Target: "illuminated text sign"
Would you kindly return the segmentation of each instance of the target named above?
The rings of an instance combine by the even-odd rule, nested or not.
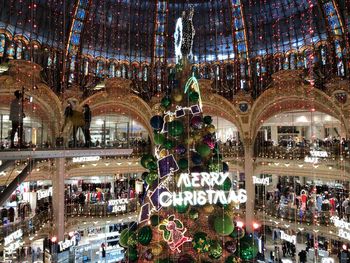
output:
[[[166,191],[161,193],[159,197],[159,201],[162,206],[167,207],[171,205],[175,206],[180,205],[204,205],[207,203],[211,204],[215,204],[219,202],[222,204],[227,204],[232,202],[239,203],[244,203],[247,201],[247,197],[246,190],[240,189],[236,191],[232,190],[227,191],[221,190],[217,190],[211,189],[216,185],[221,186],[228,177],[229,173],[215,172],[203,172],[201,173],[181,173],[179,179],[177,183],[177,188],[183,187],[190,188],[194,188],[193,190],[184,191],[176,193],[176,192],[171,193]],[[196,190],[195,188],[199,188],[202,190]],[[206,187],[210,189],[202,189]]]

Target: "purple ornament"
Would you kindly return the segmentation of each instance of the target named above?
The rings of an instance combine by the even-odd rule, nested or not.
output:
[[[236,242],[235,242],[231,240],[226,242],[225,243],[225,249],[230,253],[235,253],[237,248],[237,246]]]
[[[146,260],[151,261],[153,260],[153,254],[151,250],[152,249],[149,249],[144,252],[143,256]]]
[[[203,143],[208,145],[210,149],[214,149],[215,145],[215,142],[212,138],[206,137],[203,139]]]
[[[203,121],[201,116],[197,115],[195,117],[194,115],[191,119],[190,124],[192,128],[197,129],[201,129],[203,126]]]
[[[175,149],[176,154],[183,155],[185,152],[186,154],[186,147],[183,145],[177,145]]]
[[[191,168],[191,172],[196,173],[198,173],[203,172],[203,168],[200,166],[195,166]]]

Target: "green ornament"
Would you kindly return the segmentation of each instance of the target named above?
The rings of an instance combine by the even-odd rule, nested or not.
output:
[[[138,233],[138,241],[141,245],[146,246],[151,242],[152,238],[152,230],[150,226],[145,226],[141,228]]]
[[[231,218],[227,215],[225,214],[223,215],[219,215],[215,218],[214,223],[214,228],[216,232],[217,233],[222,236],[227,236],[231,234],[233,232],[234,228],[233,222]]]
[[[177,120],[173,121],[168,123],[168,133],[172,136],[174,137],[179,136],[184,132],[184,126],[182,122]]]
[[[230,234],[230,238],[231,237],[235,239],[240,239],[244,237],[245,235],[245,230],[236,226],[234,229],[234,231]]]
[[[189,217],[193,220],[194,220],[198,219],[199,215],[198,211],[195,209],[191,209],[189,213]]]
[[[199,94],[195,91],[191,91],[189,94],[189,99],[190,101],[196,103],[194,102],[198,102],[199,98]]]
[[[208,125],[210,125],[212,122],[213,121],[211,116],[205,116],[203,119],[204,123]]]
[[[184,158],[181,158],[178,162],[179,167],[182,171],[183,170],[188,168],[188,160]]]
[[[200,156],[205,158],[206,157],[211,153],[211,151],[210,147],[206,144],[199,144],[196,146],[196,150],[200,155]]]
[[[222,247],[218,241],[211,241],[210,244],[209,256],[214,259],[217,259],[221,257],[222,255],[223,250]]]
[[[212,162],[208,164],[209,173],[210,172],[222,172],[222,163],[214,162]]]
[[[189,205],[179,205],[175,207],[178,213],[186,213],[189,207]]]
[[[229,191],[231,189],[232,185],[231,179],[230,178],[226,178],[222,185],[220,185],[220,189],[224,191]]]
[[[164,97],[163,97],[161,101],[161,105],[165,108],[168,108],[171,104],[171,98],[168,96]]]
[[[148,185],[152,185],[153,182],[158,179],[158,174],[155,172],[151,172],[147,175],[146,179],[147,180],[145,180]]]
[[[152,215],[150,218],[151,225],[154,226],[154,227],[159,225],[159,224],[162,220],[161,216],[160,218],[159,215],[155,214],[156,215]]]
[[[143,167],[148,169],[148,163],[155,160],[153,156],[154,155],[148,154],[144,154],[142,157],[140,163],[141,161],[141,164]]]
[[[164,148],[168,150],[171,150],[174,146],[174,142],[171,140],[166,140],[164,143]]]
[[[129,230],[131,229],[125,228],[127,229],[122,230],[120,234],[119,241],[119,243],[121,246],[126,248],[129,247],[128,240],[129,242],[129,237],[133,235],[134,233],[134,231]]]
[[[147,169],[152,170],[156,170],[157,168],[157,164],[153,159],[151,162],[150,160],[147,164]]]
[[[197,253],[201,253],[208,252],[210,248],[210,245],[208,241],[207,240],[207,234],[203,232],[196,232],[192,241],[192,244],[194,249]]]
[[[159,145],[163,145],[165,141],[165,136],[163,134],[159,133],[155,133],[154,136],[154,142]]]
[[[251,236],[245,235],[240,241],[240,245],[239,249],[240,253],[240,257],[244,260],[250,260],[254,259],[257,255],[258,251],[258,242],[254,242],[254,240]]]
[[[131,261],[136,261],[138,258],[137,251],[138,250],[134,248],[130,248],[126,251],[126,255],[130,262]]]

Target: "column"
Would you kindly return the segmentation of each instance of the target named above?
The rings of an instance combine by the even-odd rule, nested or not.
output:
[[[65,165],[65,158],[58,158],[54,161],[56,161],[56,171],[52,181],[53,189],[52,203],[53,209],[53,214],[54,234],[59,242],[64,240],[65,225],[64,226],[65,203],[64,193],[65,187],[64,183]]]
[[[247,195],[246,210],[246,228],[248,232],[252,233],[253,231],[253,227],[252,225],[254,221],[254,214],[255,192],[255,187],[253,183],[253,163],[254,165],[253,158],[253,145],[246,145],[245,148],[245,153],[244,157],[245,161],[244,163],[245,179],[245,187]]]
[[[278,135],[277,126],[273,125],[269,127],[271,127],[271,139],[274,143],[274,145],[278,145]]]

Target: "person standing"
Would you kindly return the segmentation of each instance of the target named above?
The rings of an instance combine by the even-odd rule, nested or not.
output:
[[[14,93],[15,97],[16,98],[12,100],[10,107],[10,114],[9,119],[11,120],[12,124],[12,128],[10,137],[11,143],[10,148],[14,148],[14,138],[17,131],[18,139],[18,145],[21,149],[23,146],[23,118],[25,118],[24,112],[23,109],[23,94],[18,90],[17,89]]]
[[[84,132],[85,142],[85,147],[90,147],[91,143],[90,128],[91,123],[91,119],[92,117],[90,108],[88,104],[85,104],[83,107],[83,111],[84,119],[85,123],[83,131]]]
[[[299,255],[299,257],[300,263],[306,263],[307,259],[307,254],[305,250],[301,250],[298,255]]]
[[[345,208],[345,213],[347,218],[347,222],[350,222],[350,204],[348,204]]]

